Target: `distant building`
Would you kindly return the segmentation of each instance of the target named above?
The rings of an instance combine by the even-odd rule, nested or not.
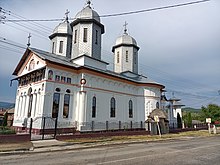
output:
[[[57,118],[58,122],[58,128],[67,130],[73,127],[78,131],[96,131],[109,129],[140,128],[144,128],[144,123],[148,118],[149,114],[156,108],[161,108],[161,94],[165,86],[150,79],[149,77],[138,74],[138,52],[139,48],[135,39],[129,35],[125,24],[124,33],[116,39],[116,43],[112,49],[114,56],[114,72],[107,69],[108,63],[102,60],[101,55],[101,51],[102,35],[105,31],[104,26],[101,22],[98,13],[91,8],[89,0],[86,5],[82,10],[76,14],[74,21],[70,23],[67,15],[65,20],[56,27],[50,36],[51,42],[51,52],[47,52],[34,48],[28,47],[17,66],[13,74],[19,82],[16,98],[14,121],[13,126],[19,128],[24,127],[28,127],[28,122],[33,118],[33,128],[36,132],[41,130],[43,126],[43,117],[54,119]],[[46,123],[46,129],[49,129],[50,123]]]
[[[181,120],[182,118],[182,107],[185,106],[185,105],[181,103],[181,99],[176,98],[173,93],[173,97],[168,100],[169,103],[167,107],[168,109],[168,118],[170,127],[177,127],[177,117],[179,113]]]

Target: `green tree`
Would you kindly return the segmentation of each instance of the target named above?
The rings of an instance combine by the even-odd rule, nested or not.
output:
[[[192,126],[192,117],[191,112],[188,112],[187,115],[187,125],[190,129]]]
[[[206,107],[203,106],[202,108],[201,115],[201,120],[204,121],[205,121],[206,118],[211,118],[213,123],[215,121],[220,121],[220,106],[219,106],[215,104],[210,104]]]
[[[182,128],[182,120],[179,113],[177,113],[177,126],[178,128]]]
[[[7,126],[7,120],[8,116],[7,112],[5,112],[3,120],[3,126]]]
[[[192,128],[192,116],[191,112],[184,112],[183,115],[183,120],[185,124],[185,126],[190,128],[191,126]]]

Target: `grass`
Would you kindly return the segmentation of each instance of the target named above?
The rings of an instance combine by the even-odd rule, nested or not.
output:
[[[145,135],[127,136],[117,136],[107,137],[89,138],[82,138],[66,140],[66,142],[79,143],[92,143],[109,142],[121,142],[138,141],[154,141],[170,139],[175,139],[183,137],[201,137],[214,136],[213,134],[209,134],[207,130],[203,131],[192,131],[184,132],[176,134],[163,134],[161,138],[157,135]]]
[[[16,134],[16,131],[15,130],[8,127],[0,127],[0,135],[3,134]]]

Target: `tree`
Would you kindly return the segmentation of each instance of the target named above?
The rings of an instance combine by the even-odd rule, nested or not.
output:
[[[3,120],[3,126],[7,126],[7,120],[8,116],[7,112],[5,112]]]
[[[186,126],[190,128],[191,126],[192,128],[192,116],[191,112],[185,112],[183,115],[183,120]]]
[[[182,120],[179,113],[177,113],[177,126],[178,128],[182,128]]]
[[[187,124],[188,128],[191,128],[192,126],[192,119],[191,112],[188,112],[187,115]]]
[[[205,121],[206,118],[211,118],[213,123],[215,121],[220,121],[220,106],[219,106],[215,104],[210,104],[206,107],[203,106],[202,108],[201,115],[201,120],[204,121]]]

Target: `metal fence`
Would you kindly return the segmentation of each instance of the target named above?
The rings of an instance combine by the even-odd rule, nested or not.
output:
[[[125,130],[144,129],[144,123],[143,121],[137,122],[129,121],[131,122],[123,122],[119,121],[113,122],[109,121],[101,122],[90,121],[92,122],[85,122],[81,123],[75,122],[74,125],[75,128],[80,128],[81,131],[86,131],[90,132],[97,131],[108,131]]]

